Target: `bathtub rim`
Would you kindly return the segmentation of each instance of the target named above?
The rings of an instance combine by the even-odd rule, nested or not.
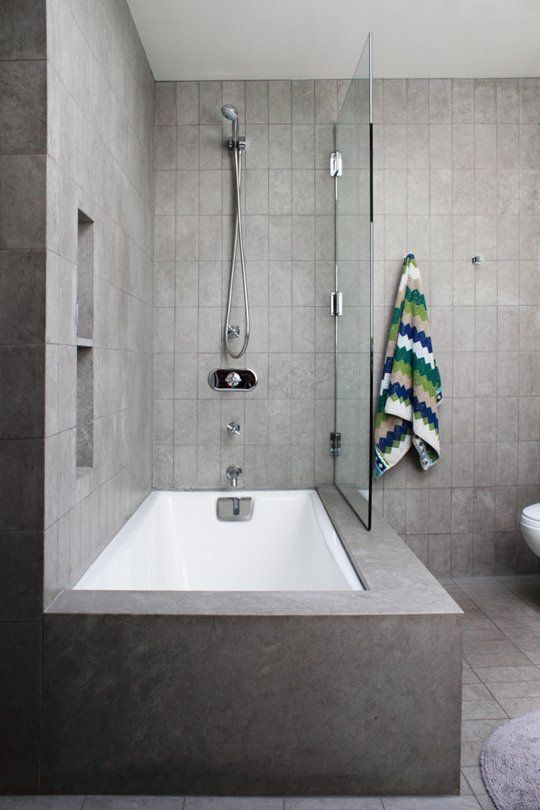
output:
[[[304,616],[338,615],[355,616],[369,615],[448,614],[462,614],[462,610],[378,512],[374,510],[371,532],[366,529],[335,486],[326,485],[315,488],[350,560],[365,589],[360,591],[166,591],[62,590],[45,610],[45,614],[192,615],[223,616],[251,615]]]

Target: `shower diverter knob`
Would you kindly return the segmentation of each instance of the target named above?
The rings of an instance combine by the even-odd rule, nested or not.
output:
[[[241,377],[236,371],[232,371],[226,376],[225,381],[229,387],[233,388],[238,386],[241,381]]]

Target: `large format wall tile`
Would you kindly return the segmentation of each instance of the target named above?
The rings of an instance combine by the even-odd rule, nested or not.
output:
[[[45,206],[46,160],[44,155],[0,155],[0,249],[43,249],[45,237]]]
[[[537,563],[518,533],[518,519],[522,506],[540,499],[539,390],[535,382],[540,359],[538,333],[538,260],[540,256],[540,222],[538,202],[540,91],[539,80],[484,80],[458,79],[429,81],[386,80],[375,83],[375,96],[383,106],[375,131],[375,171],[376,263],[375,385],[378,390],[391,308],[400,272],[401,257],[407,250],[416,254],[427,294],[435,353],[441,369],[444,397],[441,409],[442,460],[427,474],[421,473],[412,457],[375,484],[375,502],[433,572],[441,576],[535,571]],[[471,257],[481,253],[487,261],[473,268]]]
[[[44,451],[45,323],[46,122],[45,0],[7,0],[0,8],[0,384],[1,395],[0,418],[0,793],[36,792],[38,788],[42,666],[42,619]]]
[[[32,154],[43,153],[46,148],[46,60],[24,61],[0,61],[0,154]]]
[[[42,613],[43,537],[42,532],[11,532],[1,531],[0,536],[0,621],[13,620],[11,621],[40,620]]]
[[[6,0],[2,4],[0,19],[0,60],[31,60],[44,59],[46,55],[46,27],[45,23],[46,7],[46,0]]]
[[[151,489],[151,387],[153,272],[153,127],[154,81],[126,3],[88,5],[56,2],[49,6],[48,77],[47,252],[47,302],[45,498],[45,598],[48,603],[60,589],[74,584]],[[93,335],[93,386],[86,387],[93,402],[93,464],[86,474],[77,475],[77,389],[77,339],[76,330],[78,239],[78,209],[93,222]]]
[[[327,304],[332,282],[333,238],[333,183],[328,175],[326,147],[332,142],[332,119],[336,111],[338,82],[240,81],[160,83],[156,84],[155,291],[154,486],[190,488],[225,485],[224,468],[231,463],[243,464],[245,486],[310,486],[332,480],[328,438],[332,423],[333,367],[333,324]],[[247,140],[242,201],[252,324],[248,356],[241,362],[255,368],[260,379],[257,389],[243,398],[212,393],[205,381],[209,371],[218,365],[231,366],[235,363],[222,353],[222,332],[234,222],[232,158],[223,145],[230,132],[219,111],[224,102],[238,106]],[[231,439],[224,429],[231,419],[241,422],[241,436]],[[242,323],[241,294],[237,286],[233,304],[233,318]],[[326,399],[325,419],[315,420],[315,399]],[[292,441],[302,447],[301,457],[290,450]],[[315,367],[320,368],[317,389],[314,384]]]

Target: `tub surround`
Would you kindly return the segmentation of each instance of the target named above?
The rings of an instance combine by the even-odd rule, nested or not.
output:
[[[42,784],[43,792],[217,793],[222,794],[457,793],[459,786],[461,660],[461,610],[378,514],[371,534],[367,533],[339,493],[330,487],[319,490],[322,500],[359,565],[369,589],[363,592],[129,592],[66,590],[56,598],[46,612],[45,654],[47,659]],[[103,745],[104,723],[107,728],[107,746]]]
[[[229,463],[242,465],[246,488],[300,488],[333,482],[333,461],[328,451],[330,433],[334,428],[335,325],[329,309],[329,294],[334,284],[334,182],[329,173],[329,155],[333,148],[333,125],[346,81],[245,81],[157,82],[155,101],[155,192],[154,487],[162,489],[205,489],[228,485],[224,474]],[[224,143],[230,136],[230,123],[221,117],[222,104],[233,104],[239,109],[241,132],[247,139],[243,177],[244,228],[251,317],[251,335],[246,357],[234,362],[222,353],[222,337],[234,224],[232,155]],[[210,389],[206,377],[213,368],[247,365],[258,374],[258,387],[242,396],[220,395]],[[241,285],[236,284],[231,323],[243,324]],[[241,434],[231,438],[224,426],[233,419],[241,424]]]

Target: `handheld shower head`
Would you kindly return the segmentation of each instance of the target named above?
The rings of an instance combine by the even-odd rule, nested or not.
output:
[[[225,104],[222,108],[221,112],[224,117],[231,121],[232,125],[232,134],[234,139],[238,138],[239,132],[239,117],[238,110],[234,106],[229,104]]]

